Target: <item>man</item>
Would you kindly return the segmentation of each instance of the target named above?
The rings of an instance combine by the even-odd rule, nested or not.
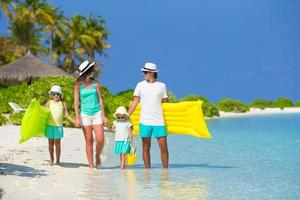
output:
[[[140,130],[140,135],[142,139],[143,145],[143,157],[145,168],[151,168],[150,157],[151,137],[157,138],[157,139],[161,153],[161,157],[163,168],[168,168],[168,162],[169,158],[167,144],[167,135],[162,109],[162,102],[167,102],[168,100],[166,85],[164,83],[157,81],[157,72],[158,74],[157,66],[153,63],[145,63],[144,68],[140,69],[143,73],[145,80],[138,83],[134,91],[133,97],[133,101],[129,108],[128,113],[131,115],[140,101],[141,107],[140,122],[139,126]]]

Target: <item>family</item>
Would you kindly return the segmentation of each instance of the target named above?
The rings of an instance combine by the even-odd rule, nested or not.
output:
[[[51,113],[47,126],[46,133],[49,143],[50,165],[54,165],[54,147],[56,156],[56,164],[60,165],[60,156],[61,152],[60,141],[64,134],[62,124],[63,114],[69,120],[74,123],[76,127],[81,126],[85,140],[85,147],[89,168],[93,169],[94,167],[101,168],[101,160],[100,155],[104,145],[104,132],[103,125],[109,126],[109,121],[105,114],[103,99],[101,95],[100,85],[98,81],[94,79],[94,74],[95,62],[84,61],[79,67],[80,74],[74,85],[74,98],[75,120],[68,113],[67,108],[62,99],[62,90],[60,86],[56,85],[51,87],[49,94],[52,98],[47,102],[46,106],[50,109]],[[169,156],[167,142],[167,134],[162,109],[162,102],[167,102],[168,98],[166,86],[164,83],[157,81],[158,75],[158,70],[156,64],[148,62],[144,66],[141,71],[145,79],[137,84],[134,91],[132,103],[129,105],[128,112],[124,106],[119,106],[114,114],[115,120],[112,127],[115,132],[115,147],[114,152],[120,156],[120,168],[125,169],[125,157],[132,147],[132,135],[131,137],[132,127],[129,118],[139,103],[141,104],[141,111],[139,124],[140,134],[142,141],[142,152],[145,168],[151,168],[150,150],[152,134],[155,139],[156,137],[160,149],[163,168],[168,168]],[[95,155],[93,151],[94,136],[95,134],[96,150]]]

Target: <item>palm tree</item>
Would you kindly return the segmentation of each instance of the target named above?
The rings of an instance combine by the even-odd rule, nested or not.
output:
[[[15,10],[16,13],[16,17],[20,20],[24,20],[25,16],[30,22],[39,24],[40,25],[51,24],[52,26],[55,22],[52,16],[53,11],[53,7],[49,4],[44,1],[45,0],[25,0],[25,1],[18,5]]]
[[[0,6],[2,7],[3,13],[7,16],[9,20],[12,20],[12,13],[10,9],[10,7],[14,7],[15,6],[13,2],[15,1],[12,0],[0,0]]]
[[[26,54],[26,50],[24,46],[22,46],[18,45],[16,41],[10,37],[0,36],[0,46],[6,48],[0,48],[0,66],[7,64],[13,61],[22,57]]]
[[[96,45],[96,42],[94,38],[87,34],[86,27],[85,18],[81,15],[75,15],[67,22],[64,29],[64,33],[61,37],[56,34],[55,44],[56,52],[56,57],[63,55],[63,65],[65,69],[69,72],[73,72],[76,65],[84,59],[86,52],[86,47]]]
[[[65,25],[67,22],[67,18],[64,16],[62,11],[61,11],[57,8],[56,8],[51,11],[52,12],[51,15],[54,20],[54,24],[51,23],[47,24],[46,25],[44,31],[47,33],[49,33],[49,59],[51,64],[55,59],[56,57],[54,53],[53,54],[54,43],[55,37],[63,37],[64,32],[63,32]],[[60,39],[61,38],[56,38],[56,40]]]
[[[10,27],[11,32],[13,37],[17,40],[19,44],[26,46],[28,50],[35,54],[40,52],[46,55],[47,49],[41,45],[42,40],[43,32],[46,26],[53,27],[56,22],[52,16],[54,12],[54,8],[43,0],[26,0],[17,5],[14,10],[14,15]]]
[[[26,47],[26,52],[31,53],[35,55],[41,52],[45,53],[46,49],[41,45],[41,28],[35,28],[32,23],[26,20],[20,21],[22,20],[14,20],[10,25],[9,30],[10,28],[12,38],[18,43],[16,44]]]
[[[92,15],[90,15],[88,19],[86,21],[86,26],[87,34],[94,38],[94,39],[96,43],[93,45],[87,46],[86,50],[88,55],[89,59],[94,60],[95,56],[96,52],[97,53],[101,56],[103,55],[106,56],[106,55],[103,50],[111,47],[107,44],[105,42],[109,34],[105,26],[105,22],[103,18],[100,16],[95,17]]]

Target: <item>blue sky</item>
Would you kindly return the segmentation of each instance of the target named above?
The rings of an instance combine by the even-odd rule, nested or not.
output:
[[[98,58],[104,65],[103,73],[100,78],[100,82],[105,85],[114,93],[135,87],[136,83],[143,78],[139,70],[145,62],[153,62],[157,64],[159,69],[159,79],[167,84],[169,90],[179,97],[195,94],[204,96],[215,102],[224,97],[231,97],[246,102],[250,102],[255,98],[263,98],[273,100],[280,96],[289,97],[296,101],[300,100],[299,86],[300,85],[300,1],[292,0],[192,0],[110,0],[95,1],[91,0],[79,1],[55,0],[50,2],[55,6],[60,6],[68,17],[78,13],[88,16],[90,13],[103,16],[111,33],[108,42],[113,47],[107,51],[108,58]],[[0,21],[0,33],[6,33],[7,23],[3,16]]]

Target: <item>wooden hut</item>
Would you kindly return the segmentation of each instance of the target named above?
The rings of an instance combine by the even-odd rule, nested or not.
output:
[[[2,85],[6,85],[13,84],[21,82],[26,81],[30,84],[32,80],[40,77],[53,76],[72,76],[61,69],[55,66],[48,64],[36,57],[30,54],[27,54],[27,55],[20,59],[16,60],[16,61],[3,66],[0,69],[0,84]]]

